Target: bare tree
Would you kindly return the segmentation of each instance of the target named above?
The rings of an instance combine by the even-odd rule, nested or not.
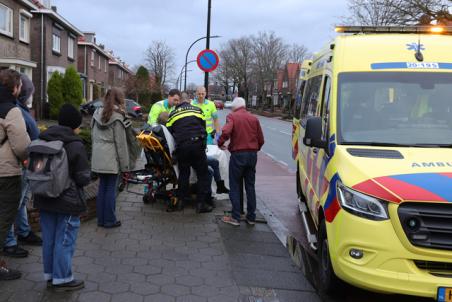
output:
[[[301,63],[304,59],[310,55],[308,50],[305,46],[296,44],[292,44],[289,49],[288,52],[287,58],[288,62]]]
[[[249,86],[251,78],[252,66],[254,59],[254,55],[252,49],[252,42],[250,37],[241,37],[243,38],[229,40],[222,48],[220,55],[223,64],[227,69],[228,76],[232,79],[233,86],[237,85],[239,93],[247,100],[249,93]]]
[[[286,60],[288,52],[288,47],[281,38],[276,36],[274,32],[260,32],[257,36],[252,38],[253,44],[253,52],[255,57],[253,69],[253,73],[257,80],[257,88],[261,96],[261,106],[263,107],[266,96],[264,87],[266,83],[273,82],[278,69],[281,67]],[[273,108],[273,101],[272,104],[272,110]]]
[[[422,23],[428,23],[433,20],[452,20],[447,4],[452,2],[451,0],[348,0],[348,6],[350,15],[343,20],[347,23],[357,25],[381,26],[396,25],[410,25]]]
[[[213,76],[215,81],[224,89],[225,95],[229,95],[229,88],[235,86],[235,83],[230,68],[231,67],[222,60],[224,59],[220,59],[220,63],[218,67],[215,71]],[[220,58],[223,58],[224,51],[220,51]]]
[[[146,51],[145,61],[150,72],[151,76],[155,77],[156,82],[162,90],[162,92],[174,68],[174,53],[173,49],[168,46],[164,41],[153,41],[149,47]]]

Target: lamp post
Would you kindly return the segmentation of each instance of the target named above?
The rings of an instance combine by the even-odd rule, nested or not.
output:
[[[188,64],[188,58],[189,52],[194,45],[195,44],[200,41],[207,38],[207,36],[203,37],[202,37],[196,40],[191,44],[186,53],[185,63],[184,67],[185,66]],[[185,71],[184,80],[184,90],[186,90],[186,80],[187,76]],[[212,36],[209,38],[219,38],[222,36],[214,35],[216,36]]]
[[[182,78],[181,80],[182,73],[187,66],[188,65],[194,62],[196,62],[196,60],[192,60],[186,63],[186,64],[182,66],[181,70],[176,82],[176,87],[179,87],[179,90],[182,90]]]
[[[210,49],[210,30],[211,12],[211,0],[208,0],[208,6],[207,25],[207,31],[206,38],[207,36],[206,43],[206,49]],[[209,76],[209,72],[205,72],[204,82],[204,86],[206,90],[206,97],[208,94]]]

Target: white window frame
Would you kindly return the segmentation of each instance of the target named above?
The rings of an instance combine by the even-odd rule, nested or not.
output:
[[[54,33],[52,33],[52,51],[56,53],[61,54],[61,37],[58,35]]]
[[[30,27],[32,15],[28,12],[22,9],[21,8],[19,15],[19,39],[21,42],[30,43]],[[22,19],[23,17],[25,21],[24,24],[25,27],[23,28],[24,32],[24,36],[22,36]]]
[[[68,36],[68,58],[73,59],[74,59],[74,52],[75,44],[75,40],[72,36]],[[72,46],[71,44],[72,41]]]
[[[91,51],[91,55],[90,62],[91,67],[94,67],[95,56],[95,52],[93,51]]]
[[[6,21],[4,25],[6,25],[6,29],[5,30],[1,28],[0,29],[0,33],[10,37],[14,37],[13,32],[13,21],[14,15],[13,10],[9,7],[1,3],[0,4],[0,8],[2,8],[6,9]]]

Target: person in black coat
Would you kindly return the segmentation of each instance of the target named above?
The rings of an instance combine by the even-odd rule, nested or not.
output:
[[[43,244],[42,246],[43,252],[44,276],[48,283],[48,287],[52,288],[56,291],[70,291],[84,288],[84,281],[74,279],[71,268],[77,236],[80,225],[80,214],[86,211],[86,205],[83,195],[82,188],[90,182],[90,169],[85,148],[81,139],[77,136],[82,120],[80,112],[72,105],[66,104],[61,107],[58,120],[58,125],[50,127],[40,135],[40,139],[48,141],[63,141],[69,165],[69,172],[72,182],[71,186],[67,189],[57,198],[50,198],[39,196],[34,196],[34,206],[40,210],[40,220]]]

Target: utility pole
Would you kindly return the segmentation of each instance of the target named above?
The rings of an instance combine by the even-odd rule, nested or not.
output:
[[[207,25],[206,44],[206,49],[210,49],[210,31],[211,13],[211,0],[208,0],[208,8]],[[209,73],[205,71],[204,84],[206,91],[206,95],[208,95],[209,77]]]

